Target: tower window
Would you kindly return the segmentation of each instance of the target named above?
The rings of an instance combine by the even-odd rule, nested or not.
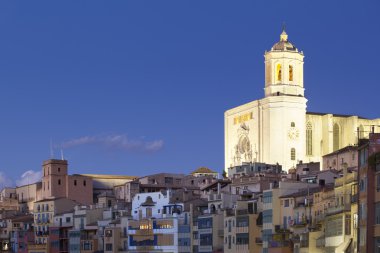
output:
[[[292,161],[296,160],[296,152],[295,148],[291,148],[291,160],[294,160]]]
[[[309,157],[310,156],[312,155],[312,126],[310,122],[308,122],[306,126],[306,153]]]
[[[293,81],[293,66],[291,65],[289,65],[289,81]]]
[[[77,180],[74,180],[74,186],[78,185],[77,184]]]
[[[339,149],[340,145],[340,128],[338,124],[336,122],[333,127],[333,151],[335,151]]]
[[[58,166],[58,172],[60,172],[60,168]]]
[[[282,69],[281,64],[277,64],[276,74],[277,78],[277,81],[281,81],[282,80],[281,76],[282,78]]]
[[[62,180],[58,179],[58,185],[61,185],[61,181]]]
[[[83,186],[86,186],[86,180],[83,181]]]

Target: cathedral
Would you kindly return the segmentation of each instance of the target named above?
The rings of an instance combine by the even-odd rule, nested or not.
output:
[[[359,138],[367,138],[370,131],[374,128],[378,133],[380,123],[380,119],[368,119],[353,115],[341,115],[329,113],[323,113],[307,112],[307,100],[304,95],[303,66],[304,53],[298,50],[294,44],[289,41],[287,33],[283,30],[280,36],[280,41],[274,44],[270,51],[265,52],[265,97],[225,111],[225,169],[247,162],[259,162],[271,164],[279,163],[286,172],[300,162],[322,162],[322,156],[349,145],[356,145]]]

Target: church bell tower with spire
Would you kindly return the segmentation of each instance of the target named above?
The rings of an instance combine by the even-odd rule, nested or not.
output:
[[[273,45],[270,51],[265,52],[265,97],[261,101],[263,116],[262,128],[264,140],[262,148],[263,154],[263,161],[271,163],[278,163],[282,165],[285,170],[295,167],[300,161],[304,161],[305,155],[305,140],[306,104],[307,100],[304,96],[303,69],[303,53],[298,50],[293,43],[288,40],[288,36],[284,28],[283,29],[279,41]]]

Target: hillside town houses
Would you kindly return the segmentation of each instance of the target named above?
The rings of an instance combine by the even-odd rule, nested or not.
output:
[[[306,112],[307,100],[304,96],[303,69],[304,54],[291,43],[284,29],[279,40],[270,50],[265,52],[265,97],[225,111],[225,167],[213,169],[201,167],[191,172],[171,173],[163,171],[157,174],[140,176],[128,175],[69,174],[69,165],[67,160],[50,159],[42,162],[42,177],[37,183],[3,188],[0,193],[0,252],[34,253],[147,252],[188,253],[308,253],[380,253],[380,119],[372,120],[353,115]]]
[[[43,161],[41,181],[32,184],[1,189],[0,198],[0,240],[1,252],[31,252],[35,253],[58,252],[182,252],[186,253],[217,252],[300,252],[378,252],[380,236],[380,134],[371,133],[368,140],[361,140],[359,145],[348,146],[323,156],[323,163],[300,163],[286,173],[279,164],[247,163],[232,167],[222,176],[209,168],[201,167],[188,174],[161,173],[139,177],[130,176],[69,174],[68,161],[53,159]]]

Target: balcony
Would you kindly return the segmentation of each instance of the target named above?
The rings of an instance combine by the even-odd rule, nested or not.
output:
[[[320,214],[316,216],[315,215],[314,222],[315,224],[319,224],[323,222],[325,219],[325,214]]]
[[[218,236],[223,237],[224,235],[224,231],[225,230],[221,229],[219,230],[218,231]]]
[[[47,248],[47,244],[28,244],[28,252],[35,251],[39,251],[46,250]]]
[[[40,237],[45,236],[49,236],[49,231],[37,231],[36,230],[35,235]]]
[[[327,212],[326,210],[327,215],[330,215],[339,214],[339,213],[351,211],[351,203],[346,203],[346,204],[333,207],[331,207],[327,208]]]
[[[289,240],[284,240],[282,241],[269,241],[269,248],[275,248],[290,247],[291,244]]]
[[[261,237],[256,237],[255,239],[255,243],[258,244],[262,244],[263,242]]]
[[[88,235],[81,235],[80,238],[82,240],[92,240],[97,239],[97,236],[95,235],[90,235],[92,234]]]
[[[308,224],[307,220],[294,220],[292,224],[290,225],[293,227],[303,227],[307,225]]]
[[[222,200],[222,194],[211,194],[207,197],[209,197],[208,200],[211,201],[218,201]]]
[[[237,215],[247,215],[248,214],[248,210],[246,209],[242,209],[244,210],[237,210]]]

